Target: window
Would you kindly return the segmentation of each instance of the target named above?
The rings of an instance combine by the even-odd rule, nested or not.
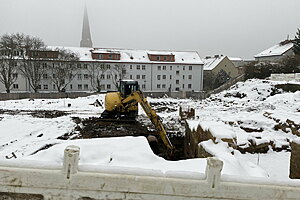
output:
[[[110,75],[107,75],[106,78],[109,79],[110,79]]]
[[[140,75],[136,75],[136,79],[140,79]]]
[[[172,66],[170,66],[170,70],[172,70]]]
[[[118,75],[116,73],[114,79],[117,80],[118,79]]]
[[[179,80],[176,80],[176,84],[179,84]]]
[[[106,66],[106,69],[110,69],[110,65],[108,63]]]
[[[166,55],[165,57],[164,55],[164,61],[168,60],[167,59]]]
[[[134,76],[130,75],[130,79],[133,79],[133,77]]]
[[[84,74],[84,79],[88,79],[89,77],[89,75],[88,74]]]
[[[132,69],[132,65],[130,65],[130,69]]]
[[[146,79],[146,75],[142,75],[142,79]]]
[[[82,74],[78,74],[77,76],[78,80],[81,80],[82,78]]]
[[[82,84],[78,84],[78,90],[82,90]]]
[[[188,75],[188,79],[192,79],[192,75]]]
[[[183,79],[185,79],[185,75],[183,75]]]
[[[45,68],[47,68],[47,63],[42,63],[42,67]]]
[[[38,85],[37,89],[41,89],[41,85]]]
[[[189,70],[192,70],[192,66],[189,66]]]
[[[53,85],[53,89],[55,90],[56,89],[56,85],[54,83]]]
[[[161,66],[156,67],[159,69],[157,70],[161,70]]]
[[[142,65],[142,70],[145,70],[146,66],[144,65]]]
[[[48,79],[48,75],[47,74],[43,74],[43,79]]]
[[[172,75],[170,75],[170,81],[172,79]]]
[[[72,84],[70,84],[70,90],[74,89],[73,88]]]
[[[188,84],[188,88],[191,89],[192,88],[192,84]]]
[[[43,85],[43,89],[46,90],[48,90],[48,85],[46,84],[47,85]]]
[[[163,89],[167,87],[166,86],[165,84],[162,84],[162,87]]]
[[[159,84],[157,84],[157,88],[160,89],[161,85]]]
[[[18,73],[13,73],[12,75],[14,79],[17,79],[18,77]]]
[[[175,90],[178,91],[179,91],[179,87],[176,87]]]
[[[111,89],[111,85],[109,84],[107,84],[106,88],[107,86],[107,90]]]
[[[176,71],[176,75],[179,75],[179,71]]]
[[[136,68],[138,70],[140,70],[140,65],[137,65]]]
[[[160,80],[161,79],[161,75],[157,75],[157,80]]]
[[[160,57],[158,55],[156,58],[158,62]]]
[[[182,86],[183,90],[185,86],[183,83]]]
[[[126,69],[122,69],[122,74],[126,74]]]
[[[185,70],[185,66],[183,66],[183,70]]]
[[[84,90],[88,90],[88,84],[84,84]]]
[[[101,74],[100,79],[105,79],[105,75],[103,74]]]
[[[163,70],[166,70],[166,66],[163,66]]]
[[[164,75],[163,74],[162,79],[166,79],[166,75]]]
[[[17,67],[18,63],[17,65],[17,62],[14,62],[14,66]]]
[[[142,84],[142,89],[145,89],[146,87],[146,85],[144,84]]]
[[[18,84],[13,84],[13,89],[18,89]]]
[[[100,87],[101,90],[104,90],[105,88],[105,84],[101,84]]]
[[[78,68],[81,68],[81,64],[79,62],[77,65]]]
[[[82,68],[87,69],[88,68],[88,64],[84,64],[84,67]]]

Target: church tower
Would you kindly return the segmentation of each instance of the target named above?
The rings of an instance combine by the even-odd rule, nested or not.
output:
[[[93,45],[92,41],[91,36],[90,30],[88,17],[87,8],[86,4],[85,3],[84,16],[83,21],[82,34],[82,38],[80,42],[80,47],[92,47]]]

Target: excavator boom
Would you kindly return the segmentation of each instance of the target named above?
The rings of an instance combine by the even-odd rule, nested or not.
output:
[[[122,100],[122,104],[125,105],[130,105],[130,102],[134,102],[135,101],[139,103],[148,117],[156,128],[164,144],[171,150],[175,149],[174,148],[174,147],[170,141],[165,130],[160,117],[157,114],[151,107],[147,100],[143,95],[144,94],[140,91],[138,90],[131,93],[131,94],[124,99]]]

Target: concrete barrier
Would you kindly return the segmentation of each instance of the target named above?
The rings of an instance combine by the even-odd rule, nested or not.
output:
[[[270,79],[270,80],[277,81],[293,81],[300,82],[300,73],[291,73],[287,74],[271,74]]]
[[[205,175],[201,178],[194,176],[177,176],[176,174],[152,175],[143,174],[137,171],[130,174],[116,172],[112,173],[96,171],[90,171],[80,170],[82,166],[78,168],[79,148],[75,146],[70,146],[65,149],[63,168],[59,169],[36,168],[30,167],[24,168],[13,166],[0,166],[0,199],[41,200],[39,199],[54,200],[63,200],[67,199],[84,200],[117,199],[139,199],[154,200],[158,199],[175,200],[182,200],[187,199],[191,200],[202,199],[275,199],[279,200],[294,199],[299,199],[300,189],[300,183],[287,183],[275,184],[275,182],[256,179],[250,180],[243,180],[242,177],[231,177],[221,176],[223,162],[215,158],[208,158]]]

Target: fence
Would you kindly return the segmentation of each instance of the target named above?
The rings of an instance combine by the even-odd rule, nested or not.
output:
[[[117,170],[113,171],[105,170],[101,172],[89,169],[86,167],[78,165],[79,153],[79,148],[75,146],[69,146],[65,150],[63,166],[61,169],[57,168],[48,169],[42,168],[37,169],[32,167],[22,168],[16,166],[0,166],[0,199],[10,199],[21,200],[25,199],[38,200],[45,199],[49,200],[70,199],[81,200],[120,199],[135,199],[156,200],[160,199],[169,200],[182,200],[187,199],[191,200],[210,199],[275,199],[280,200],[295,199],[299,199],[300,189],[299,184],[293,182],[277,184],[273,182],[256,179],[248,180],[238,177],[221,176],[223,162],[215,158],[208,158],[205,174],[199,175],[191,175],[176,173],[169,173],[163,174],[146,171],[132,170],[131,173],[124,174]]]
[[[67,98],[73,98],[89,96],[90,95],[94,93],[81,92],[65,93],[29,93],[25,92],[23,93],[0,93],[0,101],[7,100],[14,100],[30,98],[37,99],[50,99]]]
[[[23,92],[25,93],[0,93],[0,101],[9,100],[14,100],[30,98],[37,99],[51,99],[66,98],[70,98],[85,97],[96,93],[81,92],[65,93],[27,93]],[[166,96],[174,98],[192,98],[201,99],[205,98],[205,92],[199,91],[201,92],[183,91],[179,91],[177,92],[142,92],[147,96],[157,98]]]

